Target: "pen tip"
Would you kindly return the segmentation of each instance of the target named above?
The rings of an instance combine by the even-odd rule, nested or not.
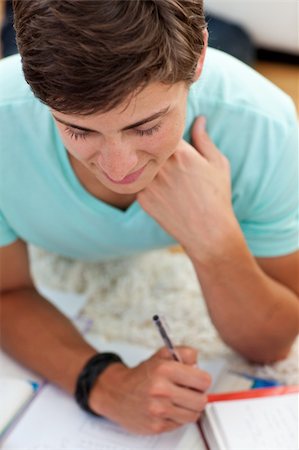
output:
[[[159,316],[158,315],[154,315],[153,318],[154,322],[155,321],[159,320]]]

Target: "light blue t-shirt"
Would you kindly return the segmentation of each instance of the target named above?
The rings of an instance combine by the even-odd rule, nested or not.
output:
[[[100,261],[173,244],[174,240],[135,201],[125,212],[96,199],[81,185],[73,171],[49,109],[34,97],[23,77],[19,55],[0,61],[0,212],[0,245],[8,245],[18,238],[55,253],[78,259]],[[298,249],[298,125],[294,106],[288,96],[247,66],[228,55],[213,49],[208,49],[204,70],[200,78],[190,89],[184,138],[190,142],[190,130],[195,117],[199,115],[206,116],[208,133],[214,142],[230,161],[232,178],[232,200],[234,211],[252,253],[257,256],[271,256],[287,254]],[[220,227],[222,223],[215,223],[215,227]]]

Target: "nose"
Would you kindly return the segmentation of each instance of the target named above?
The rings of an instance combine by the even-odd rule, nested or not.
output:
[[[116,181],[120,181],[124,178],[136,168],[137,171],[138,158],[136,152],[136,150],[132,149],[130,145],[120,140],[113,140],[104,144],[97,156],[96,161],[96,165],[106,173],[112,180]]]

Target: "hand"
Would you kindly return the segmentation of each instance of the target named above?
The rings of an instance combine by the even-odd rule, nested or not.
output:
[[[211,251],[218,251],[227,238],[227,232],[236,227],[237,222],[232,209],[231,198],[230,166],[226,157],[218,150],[209,137],[205,130],[205,120],[202,116],[195,121],[192,131],[192,137],[193,147],[182,139],[175,152],[165,163],[151,184],[139,193],[137,198],[143,208],[147,212],[170,234],[184,247],[189,256],[200,254],[202,258],[209,257]]]
[[[154,434],[172,430],[184,424],[197,421],[207,401],[206,391],[211,383],[210,375],[195,366],[197,353],[194,349],[187,347],[176,347],[178,352],[182,359],[183,363],[179,363],[171,358],[167,349],[163,348],[156,353],[152,357],[133,368],[129,368],[121,364],[112,364],[100,376],[91,392],[89,404],[92,410],[99,413],[121,425],[124,429],[140,434]]]

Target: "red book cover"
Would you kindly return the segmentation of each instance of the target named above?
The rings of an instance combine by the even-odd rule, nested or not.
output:
[[[244,391],[240,391],[224,393],[212,393],[208,395],[208,403],[219,401],[226,401],[245,399],[262,397],[271,396],[282,395],[291,393],[295,393],[299,392],[299,385],[291,385],[289,386],[280,386],[261,388],[251,389]]]

